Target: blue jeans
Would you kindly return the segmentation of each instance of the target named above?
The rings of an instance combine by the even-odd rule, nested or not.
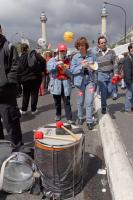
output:
[[[84,102],[85,100],[86,110],[86,122],[89,123],[93,123],[93,104],[94,98],[95,88],[95,84],[91,82],[92,83],[90,83],[85,86],[85,85],[80,88],[76,88],[77,102],[78,117],[79,119],[83,119],[83,112]]]
[[[106,108],[107,104],[107,98],[111,96],[109,95],[111,95],[113,90],[113,86],[111,81],[112,79],[113,73],[106,73],[98,72],[98,79],[99,89],[101,93],[101,106],[102,108]]]
[[[118,92],[118,88],[117,84],[113,85],[112,83],[112,99],[113,97],[117,98],[118,94],[117,95]]]
[[[126,91],[125,104],[125,111],[127,111],[131,110],[132,107],[133,109],[133,83],[130,85],[126,85],[127,90]]]

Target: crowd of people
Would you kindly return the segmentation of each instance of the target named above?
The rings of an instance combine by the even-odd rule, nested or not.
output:
[[[89,43],[85,37],[79,37],[75,42],[76,53],[75,53],[68,57],[67,54],[67,46],[62,43],[57,46],[56,55],[51,50],[43,52],[42,55],[35,50],[30,50],[29,45],[25,43],[21,44],[21,53],[19,57],[17,51],[11,43],[7,41],[6,37],[3,35],[1,25],[0,28],[0,139],[4,139],[3,123],[11,140],[16,147],[23,144],[22,137],[22,133],[20,123],[21,114],[27,114],[30,97],[31,99],[31,114],[36,114],[38,110],[37,111],[38,95],[45,95],[44,86],[52,95],[54,100],[55,110],[55,121],[61,120],[62,114],[61,101],[63,100],[67,123],[74,124],[71,106],[71,92],[74,87],[75,96],[77,103],[77,124],[82,125],[84,121],[83,107],[85,102],[86,118],[86,124],[89,130],[92,130],[96,124],[96,121],[93,114],[94,110],[94,101],[95,93],[100,94],[101,104],[101,113],[106,115],[107,109],[107,101],[108,97],[112,96],[113,100],[117,99],[118,87],[118,83],[112,83],[112,79],[118,77],[118,75],[122,74],[121,82],[124,89],[126,88],[125,103],[125,112],[133,113],[133,43],[129,44],[128,49],[128,55],[121,57],[117,57],[113,49],[108,48],[106,36],[100,36],[97,41],[97,47],[94,52],[90,47]],[[17,91],[21,84],[22,86],[22,107],[19,109],[17,105]]]

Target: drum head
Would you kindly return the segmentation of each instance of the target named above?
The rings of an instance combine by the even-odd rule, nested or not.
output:
[[[16,152],[11,155],[16,155],[16,157],[10,160],[7,164],[5,168],[4,174],[3,189],[5,191],[11,193],[21,193],[24,191],[28,190],[32,185],[34,181],[33,172],[34,168],[33,167],[33,160],[27,155],[23,153],[19,152]]]
[[[19,163],[12,161],[14,162],[9,162],[6,168],[5,169],[5,173],[4,178],[8,179],[8,180],[17,182],[18,181],[22,181],[22,182],[26,180],[27,180],[32,177],[33,173],[32,169],[24,164]]]
[[[39,143],[43,144],[44,146],[58,148],[63,148],[61,147],[66,148],[72,146],[80,142],[78,141],[71,140],[72,136],[69,134],[68,133],[66,134],[57,135],[56,128],[55,124],[51,124],[51,129],[49,124],[48,127],[50,128],[42,127],[37,130],[38,131],[43,132],[44,136],[44,138],[42,139],[38,139],[36,140],[36,144]],[[75,134],[81,139],[82,138],[82,134],[80,131],[79,134]],[[55,136],[57,137],[64,138],[62,139],[56,139],[54,138]],[[73,126],[73,127],[77,129],[77,126]],[[50,136],[51,138],[46,138],[48,137],[46,136]],[[55,128],[52,127],[55,126]],[[71,139],[69,140],[66,139]],[[62,128],[61,130],[63,130]],[[52,136],[53,138],[52,140]]]

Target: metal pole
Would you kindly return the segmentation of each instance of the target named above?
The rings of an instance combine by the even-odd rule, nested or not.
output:
[[[127,22],[126,18],[127,18],[126,10],[122,7],[118,5],[106,2],[104,2],[105,4],[117,7],[121,8],[124,13],[125,18],[124,29],[124,42],[126,45],[126,20]]]

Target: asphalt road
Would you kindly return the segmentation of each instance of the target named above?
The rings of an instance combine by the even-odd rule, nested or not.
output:
[[[82,191],[77,195],[74,197],[69,198],[69,200],[75,199],[78,200],[112,200],[111,196],[106,175],[100,174],[97,173],[98,169],[103,169],[106,167],[104,161],[103,153],[101,143],[98,132],[98,125],[95,130],[91,131],[88,131],[85,121],[82,127],[85,133],[85,157],[84,180],[84,187]],[[53,99],[51,95],[47,94],[44,96],[39,97],[38,108],[38,112],[35,116],[31,115],[30,109],[30,105],[29,108],[29,112],[25,115],[21,117],[21,123],[23,135],[24,142],[28,142],[33,141],[33,130],[46,124],[54,122],[55,112],[54,108]],[[0,194],[0,200],[41,200],[42,196],[42,193],[38,196],[34,195],[32,195],[28,192],[27,192],[20,194],[9,194],[2,192]],[[71,100],[72,104],[73,116],[74,120],[76,120],[76,104],[74,90],[73,88],[72,98]],[[21,98],[19,98],[18,100],[19,108],[21,105]],[[62,118],[65,122],[64,114],[64,111],[63,109]],[[105,189],[104,191],[102,190]]]

